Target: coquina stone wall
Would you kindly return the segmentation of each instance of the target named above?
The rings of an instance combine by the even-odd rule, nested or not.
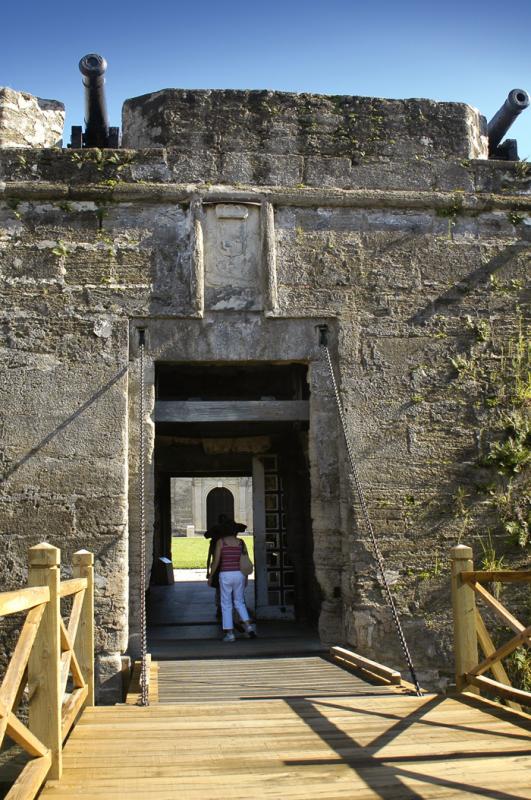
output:
[[[257,93],[171,92],[128,101],[124,113],[124,144],[136,148],[116,151],[0,150],[0,288],[2,300],[2,411],[0,516],[2,588],[13,588],[25,581],[25,549],[43,538],[62,548],[66,563],[80,546],[96,551],[98,658],[101,699],[117,697],[121,654],[138,644],[138,328],[147,330],[148,495],[152,497],[153,379],[155,361],[305,361],[311,390],[309,445],[314,562],[322,597],[319,631],[326,642],[344,641],[363,653],[403,668],[401,652],[380,589],[352,483],[315,325],[327,323],[351,441],[392,586],[422,682],[441,687],[452,672],[448,551],[459,539],[474,545],[479,563],[488,531],[509,564],[526,563],[527,548],[510,544],[491,494],[501,488],[495,467],[485,461],[490,441],[505,441],[494,373],[503,375],[519,346],[527,315],[531,228],[531,175],[525,164],[486,161],[481,119],[475,111],[460,105]],[[218,309],[208,293],[207,209],[238,205],[237,220],[256,218],[256,278],[232,288]],[[523,469],[513,476],[520,492]]]

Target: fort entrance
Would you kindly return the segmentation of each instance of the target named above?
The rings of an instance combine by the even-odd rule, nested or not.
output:
[[[245,477],[252,487],[252,525],[255,567],[252,605],[258,620],[283,620],[317,624],[320,604],[313,562],[313,538],[310,508],[310,480],[308,454],[309,396],[306,365],[298,363],[278,364],[213,364],[155,364],[154,498],[155,512],[153,551],[155,564],[159,557],[171,557],[172,517],[176,515],[175,492],[172,499],[172,482],[175,478],[198,480],[225,478],[228,482]],[[197,620],[187,612],[184,618],[190,623],[206,623],[199,610]],[[233,513],[236,521],[242,521],[238,515],[239,503]],[[214,492],[230,493],[226,488],[210,490]],[[195,536],[203,536],[204,530],[194,530]],[[176,591],[169,586],[167,592],[170,597]],[[212,591],[212,614],[215,608]]]

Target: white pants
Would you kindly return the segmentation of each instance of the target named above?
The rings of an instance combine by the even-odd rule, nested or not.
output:
[[[245,605],[244,596],[245,580],[245,576],[239,571],[224,571],[220,572],[220,584],[222,619],[222,626],[224,630],[233,630],[233,604],[238,612],[242,621],[244,622],[249,620],[249,614]]]

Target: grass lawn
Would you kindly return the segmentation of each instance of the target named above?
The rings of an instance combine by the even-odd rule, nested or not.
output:
[[[205,568],[208,550],[209,540],[199,537],[172,537],[172,560],[174,569],[184,569]],[[250,558],[254,561],[254,540],[252,535],[248,535],[238,537],[246,542]]]

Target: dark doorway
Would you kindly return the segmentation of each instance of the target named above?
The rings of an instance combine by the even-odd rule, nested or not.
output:
[[[234,497],[231,491],[224,487],[216,487],[209,492],[207,496],[206,503],[207,530],[217,523],[221,514],[223,514],[230,519],[234,519]]]

